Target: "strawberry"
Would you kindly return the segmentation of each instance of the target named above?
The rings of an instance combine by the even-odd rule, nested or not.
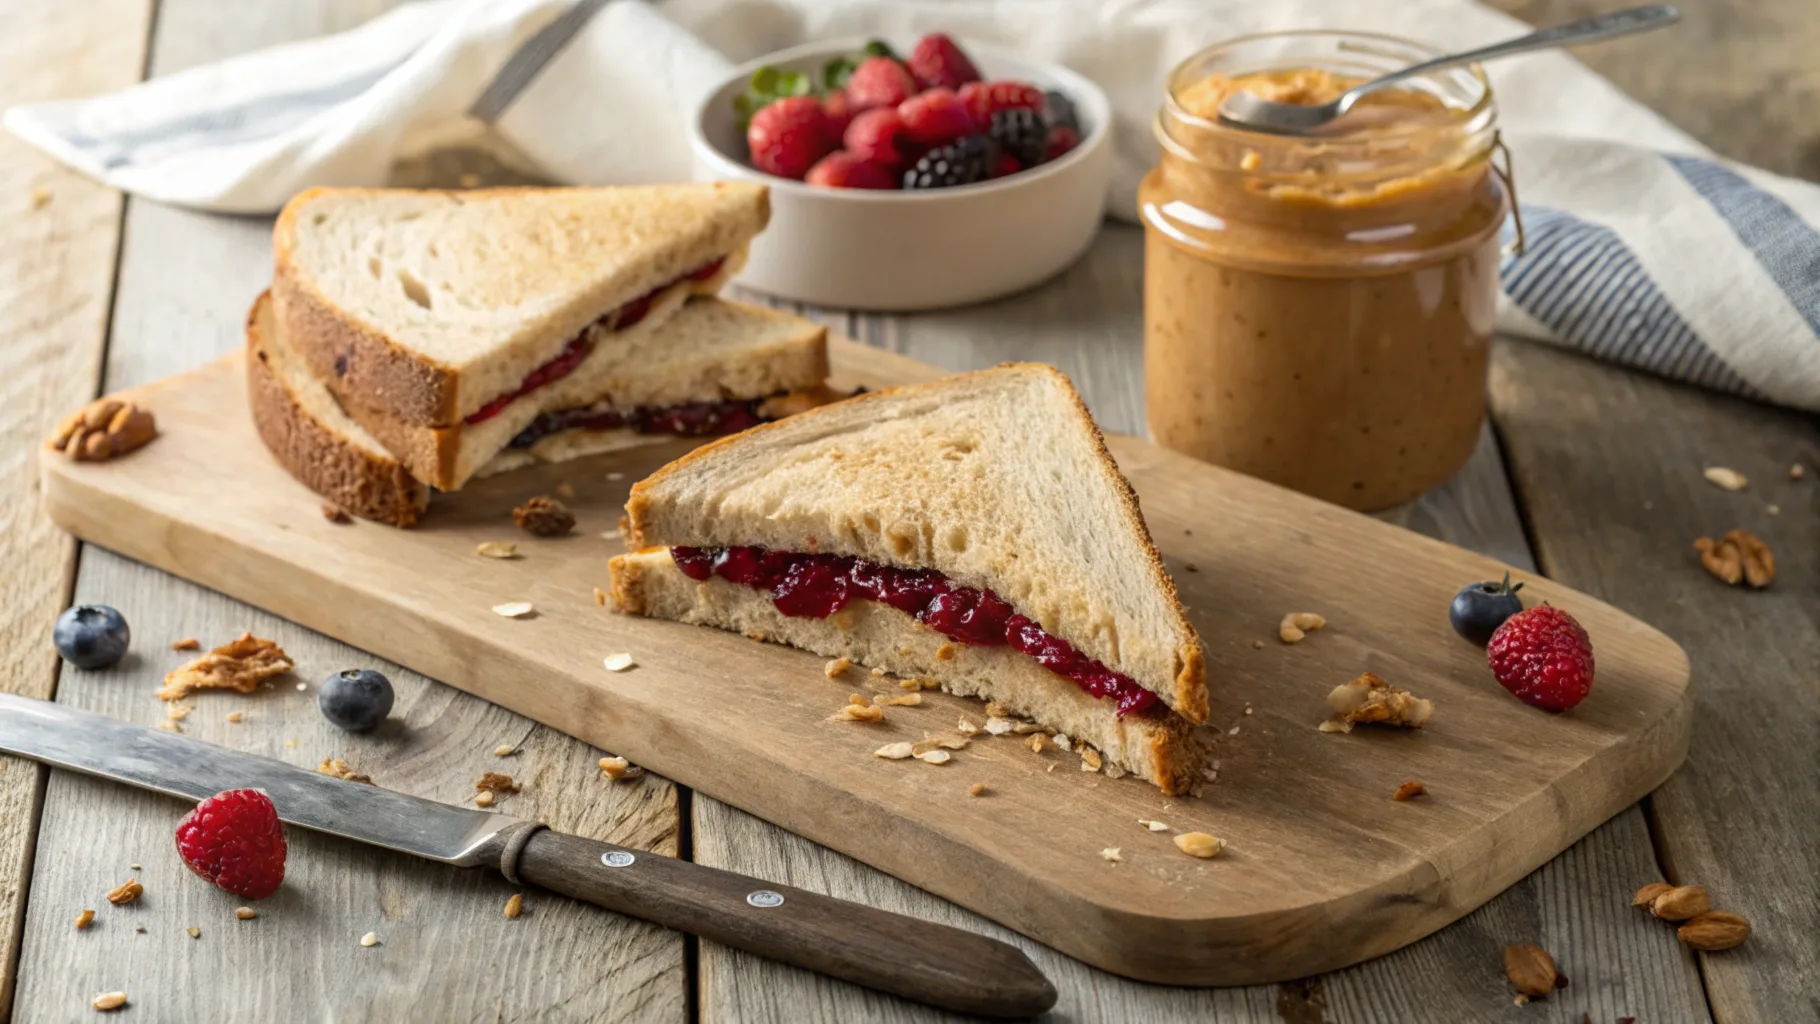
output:
[[[945,87],[935,87],[910,98],[896,109],[902,122],[904,136],[925,149],[945,144],[961,137],[975,133],[978,127],[953,90]]]
[[[829,127],[835,139],[839,139],[846,129],[858,109],[853,104],[849,93],[841,89],[833,89],[822,98],[822,108],[829,121]]]
[[[748,128],[747,139],[753,165],[762,171],[781,177],[801,180],[815,162],[838,146],[839,138],[819,99],[813,96],[794,96],[772,101],[754,114]]]
[[[1542,605],[1511,615],[1492,635],[1487,647],[1488,663],[1499,684],[1525,703],[1549,711],[1566,711],[1588,696],[1594,679],[1594,657],[1588,634],[1568,612],[1552,606]]]
[[[846,86],[847,95],[855,111],[879,107],[895,107],[918,91],[917,83],[908,70],[896,60],[888,57],[873,56],[860,63],[848,79]]]
[[[287,847],[282,827],[270,798],[256,789],[238,789],[221,792],[200,802],[177,826],[175,837],[177,849],[185,864],[198,876],[234,894],[256,900],[272,895],[283,882]]]
[[[970,82],[959,89],[958,95],[977,123],[984,125],[990,122],[992,114],[1004,109],[1025,108],[1041,111],[1044,104],[1044,93],[1034,86],[1018,81]]]
[[[903,123],[895,108],[880,108],[864,111],[855,116],[843,137],[843,146],[849,152],[863,160],[895,166],[903,162],[904,155],[899,149],[898,143],[903,131]]]
[[[1049,130],[1044,162],[1052,161],[1069,152],[1079,144],[1080,136],[1078,130],[1065,126],[1058,125]]]
[[[917,82],[925,88],[944,87],[955,90],[970,82],[978,81],[981,76],[972,62],[950,37],[941,33],[931,33],[917,42],[906,62]]]
[[[843,150],[832,153],[818,161],[805,177],[808,184],[826,187],[869,189],[891,189],[897,187],[897,178],[891,167],[885,164],[864,159],[852,153]]]

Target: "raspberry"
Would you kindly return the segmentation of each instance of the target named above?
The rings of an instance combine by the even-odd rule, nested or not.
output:
[[[864,159],[848,151],[836,151],[823,158],[809,171],[806,180],[808,184],[826,187],[872,189],[891,189],[898,186],[892,168],[885,164]]]
[[[748,128],[747,139],[753,164],[760,170],[781,177],[801,180],[815,162],[837,147],[839,140],[819,99],[813,96],[797,96],[776,100],[755,113]]]
[[[1035,110],[1028,108],[1010,108],[991,114],[988,135],[999,147],[1001,151],[1014,157],[1023,166],[1032,166],[1043,161],[1046,155],[1048,129]]]
[[[828,119],[831,132],[834,138],[839,139],[853,118],[858,109],[852,103],[851,97],[844,89],[834,89],[822,98],[822,108]]]
[[[959,89],[959,96],[978,124],[986,125],[997,111],[1009,109],[1025,109],[1040,110],[1044,102],[1044,94],[1032,85],[1016,81],[971,82]]]
[[[200,802],[177,826],[175,837],[177,849],[185,864],[198,876],[234,894],[253,899],[263,899],[276,891],[283,881],[287,844],[272,800],[256,789],[238,789],[221,792]]]
[[[1079,144],[1080,136],[1077,130],[1064,126],[1055,126],[1049,132],[1044,158],[1044,162],[1052,161],[1069,152]]]
[[[896,166],[902,162],[903,156],[898,145],[903,129],[903,123],[895,108],[880,108],[861,112],[854,119],[844,134],[843,143],[846,150],[862,160]]]
[[[888,57],[876,56],[861,62],[848,79],[846,87],[847,95],[855,111],[879,107],[895,107],[918,91],[917,83],[908,70],[898,61]]]
[[[936,87],[912,97],[899,106],[897,111],[902,122],[905,137],[925,148],[939,146],[975,132],[979,128],[952,89]]]
[[[1005,177],[1019,172],[1024,168],[1017,158],[1008,154],[1000,154],[990,176],[996,178]]]
[[[1544,604],[1512,615],[1493,633],[1487,648],[1488,664],[1501,685],[1524,703],[1550,711],[1564,711],[1574,706],[1588,695],[1594,679],[1594,658],[1588,634],[1568,612]]]
[[[917,82],[925,88],[943,87],[956,89],[965,84],[979,80],[981,76],[972,62],[951,38],[942,33],[931,33],[918,41],[906,62]]]
[[[971,135],[945,146],[936,147],[925,154],[904,174],[903,185],[904,189],[922,189],[950,187],[974,183],[986,179],[995,165],[993,143],[983,135]]]

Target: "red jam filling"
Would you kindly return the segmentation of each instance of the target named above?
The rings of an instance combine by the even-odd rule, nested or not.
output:
[[[685,436],[705,436],[738,433],[768,420],[757,411],[764,399],[703,402],[666,406],[645,406],[626,409],[592,406],[543,413],[511,440],[509,447],[517,449],[529,448],[546,436],[568,429],[606,430],[620,428],[631,428],[642,434],[673,434]]]
[[[532,371],[516,389],[491,401],[464,419],[464,424],[473,425],[490,420],[519,398],[567,376],[586,358],[593,348],[589,330],[583,330],[556,357]],[[647,316],[657,296],[665,290],[684,281],[698,283],[711,279],[726,262],[722,257],[661,285],[609,312],[595,322],[616,331],[630,328]]]
[[[1044,630],[1038,623],[1021,615],[991,590],[963,587],[935,570],[896,568],[845,556],[784,552],[752,547],[704,548],[671,547],[672,560],[685,575],[700,582],[717,575],[726,580],[770,592],[776,609],[791,617],[826,618],[856,599],[871,599],[910,614],[957,642],[978,646],[1010,646],[1094,696],[1113,700],[1121,717],[1156,705],[1156,695]]]

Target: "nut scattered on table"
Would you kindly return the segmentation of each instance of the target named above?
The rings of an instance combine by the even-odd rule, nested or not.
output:
[[[969,795],[973,797],[978,797],[984,794],[987,788],[983,782],[974,782],[969,786],[968,791]]]
[[[1427,791],[1424,783],[1414,780],[1402,782],[1393,794],[1392,799],[1396,801],[1407,801],[1419,796],[1425,795]]]
[[[1714,466],[1703,469],[1703,476],[1710,483],[1722,489],[1733,492],[1743,490],[1748,487],[1748,478],[1743,474],[1731,468],[1719,466]]]
[[[1747,920],[1739,914],[1722,911],[1711,911],[1688,920],[1677,929],[1677,938],[1692,948],[1703,951],[1718,951],[1736,947],[1748,939],[1751,933],[1751,928]]]
[[[608,671],[617,672],[623,672],[635,666],[635,662],[631,653],[621,652],[607,656],[603,661],[603,665]]]
[[[830,721],[848,721],[878,723],[882,723],[885,717],[884,708],[870,703],[857,704],[849,703],[841,708],[830,717]]]
[[[155,693],[162,700],[175,701],[203,689],[231,689],[243,693],[253,692],[264,680],[292,671],[294,664],[276,642],[255,637],[246,631],[240,637],[180,666],[165,676],[164,686]]]
[[[1432,717],[1433,704],[1385,681],[1373,673],[1367,672],[1329,692],[1327,700],[1334,717],[1330,723],[1323,723],[1321,731],[1349,732],[1354,724],[1376,724],[1420,728]]]
[[[355,770],[344,760],[340,758],[325,757],[315,770],[319,773],[350,782],[371,785],[375,785],[370,777]]]
[[[379,938],[375,932],[369,931],[360,938],[359,943],[362,947],[371,947],[379,944]]]
[[[1307,633],[1325,628],[1326,620],[1320,614],[1309,612],[1293,612],[1284,616],[1279,625],[1279,638],[1286,644],[1295,644],[1304,639]]]
[[[1710,898],[1706,888],[1696,885],[1673,886],[1656,895],[1648,905],[1649,913],[1658,918],[1670,921],[1683,921],[1702,915],[1711,909]]]
[[[192,637],[177,640],[171,643],[170,648],[172,651],[181,652],[201,650],[201,642],[197,639]]]
[[[1766,588],[1774,581],[1775,563],[1773,553],[1765,542],[1748,530],[1734,529],[1726,533],[1716,542],[1709,537],[1699,537],[1694,543],[1702,565],[1714,576],[1729,585],[1735,585],[1742,581],[1756,589]]]
[[[143,892],[143,886],[134,879],[130,879],[107,893],[106,898],[109,903],[116,905],[124,905],[134,902]]]
[[[503,912],[503,916],[508,919],[517,919],[523,914],[524,902],[522,893],[514,893],[506,902]]]
[[[549,497],[539,496],[530,499],[513,510],[513,521],[522,529],[535,536],[544,537],[560,536],[572,531],[576,523],[576,516],[560,501]]]
[[[91,1004],[94,1010],[105,1012],[117,1010],[127,1005],[128,997],[124,992],[117,991],[100,995],[94,998]]]
[[[258,917],[257,912],[249,907],[243,906],[236,909],[234,913],[237,919],[243,921],[252,920]]]
[[[898,760],[910,758],[913,754],[913,745],[909,742],[894,742],[883,746],[874,751],[873,757],[887,759]]]
[[[91,925],[95,918],[95,911],[90,908],[84,908],[79,914],[75,921],[75,929],[80,930],[85,929]]]
[[[105,461],[131,452],[147,444],[157,436],[155,420],[150,411],[115,398],[100,398],[64,420],[49,441],[48,447],[75,461]]]
[[[536,610],[531,602],[508,602],[493,606],[491,610],[496,614],[504,617],[517,619],[529,616]]]
[[[515,543],[495,541],[487,541],[476,545],[476,554],[487,558],[503,560],[517,559],[519,557]]]
[[[1169,830],[1169,826],[1162,821],[1145,819],[1137,819],[1137,823],[1152,832],[1163,832]]]
[[[1532,998],[1545,996],[1554,991],[1560,976],[1552,956],[1540,947],[1532,944],[1516,944],[1505,946],[1504,961],[1507,977],[1520,994]]]
[[[617,756],[610,756],[599,759],[598,766],[603,776],[613,781],[628,781],[636,779],[643,775],[644,771],[641,767],[631,764],[626,758]]]
[[[851,667],[851,660],[845,657],[830,659],[824,666],[824,675],[829,679],[837,678]]]
[[[1224,841],[1209,834],[1196,831],[1176,835],[1173,839],[1175,845],[1183,852],[1196,858],[1209,859],[1218,856],[1225,847]]]
[[[930,764],[939,765],[949,763],[952,759],[952,754],[944,749],[937,749],[914,754],[916,758]]]
[[[1652,882],[1640,888],[1633,897],[1632,905],[1635,907],[1646,908],[1650,906],[1656,898],[1674,887],[1664,882]]]

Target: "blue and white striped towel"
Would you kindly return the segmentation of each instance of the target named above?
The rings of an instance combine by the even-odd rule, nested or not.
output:
[[[1466,0],[779,0],[430,0],[406,5],[358,29],[181,72],[106,97],[23,106],[6,111],[5,126],[76,168],[129,192],[191,207],[269,213],[306,185],[382,185],[400,156],[460,138],[490,140],[557,180],[592,184],[682,180],[691,174],[684,124],[696,97],[735,63],[810,39],[854,35],[912,36],[935,28],[1067,64],[1097,80],[1113,98],[1120,172],[1108,200],[1109,214],[1130,219],[1137,181],[1155,157],[1149,127],[1166,69],[1204,45],[1244,33],[1315,27],[1370,29],[1421,39],[1453,49],[1521,32],[1520,22]],[[1499,329],[1725,392],[1820,412],[1820,187],[1725,162],[1564,54],[1544,52],[1490,66],[1526,216],[1529,250],[1506,265]]]

